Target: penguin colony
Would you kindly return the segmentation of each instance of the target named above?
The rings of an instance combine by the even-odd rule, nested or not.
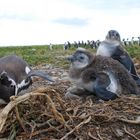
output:
[[[67,90],[65,97],[70,99],[77,98],[81,98],[83,94],[87,96],[90,95],[94,95],[98,98],[106,101],[115,99],[120,96],[124,94],[134,94],[139,95],[140,93],[138,86],[140,83],[140,79],[136,71],[133,61],[129,55],[122,47],[120,36],[118,32],[114,30],[110,30],[107,34],[105,40],[99,43],[96,54],[94,54],[82,48],[75,51],[71,56],[67,57],[67,60],[71,62],[71,66],[69,70],[69,75],[70,79],[74,85]],[[14,95],[18,95],[20,91],[25,89],[29,87],[32,83],[32,76],[38,76],[44,79],[49,81],[54,82],[54,81],[46,72],[34,70],[31,69],[27,62],[26,62],[21,58],[15,55],[11,55],[0,58],[0,104],[6,104],[10,101],[10,97]]]

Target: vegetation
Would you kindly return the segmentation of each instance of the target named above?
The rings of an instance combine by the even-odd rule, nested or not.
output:
[[[52,64],[58,66],[63,66],[63,64],[65,68],[65,63],[67,62],[63,61],[65,56],[71,52],[71,50],[67,51],[63,51],[63,49],[62,45],[57,45],[53,46],[53,50],[51,50],[50,51],[49,46],[43,45],[41,46],[27,46],[11,47],[1,47],[0,50],[0,57],[2,57],[6,55],[16,54],[16,55],[20,56],[25,60],[32,66],[43,64],[45,65],[46,64]]]
[[[65,68],[69,65],[67,62],[68,61],[64,61],[65,57],[73,52],[76,49],[72,48],[67,50],[63,50],[63,46],[61,45],[54,45],[52,50],[49,49],[49,46],[45,45],[40,45],[42,46],[22,46],[4,47],[0,47],[0,57],[11,54],[15,54],[22,57],[25,60],[32,66],[39,65],[51,64],[57,66]],[[135,46],[133,47],[127,47],[126,49],[131,56],[137,58],[135,59],[140,59],[139,57],[140,55],[140,48],[139,46]],[[97,50],[93,49],[91,51],[95,52]]]
[[[126,49],[131,56],[132,57],[134,57],[140,60],[140,46],[136,45],[132,47],[127,47]]]

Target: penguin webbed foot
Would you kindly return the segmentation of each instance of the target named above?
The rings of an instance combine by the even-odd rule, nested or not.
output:
[[[66,100],[67,98],[72,99],[78,99],[79,98],[80,100],[81,97],[90,95],[92,94],[83,88],[81,88],[74,86],[72,87],[70,87],[67,91],[65,95]]]
[[[107,88],[100,87],[96,87],[95,89],[95,93],[97,97],[105,101],[112,100],[116,99],[118,96],[114,93],[107,90],[105,89]]]

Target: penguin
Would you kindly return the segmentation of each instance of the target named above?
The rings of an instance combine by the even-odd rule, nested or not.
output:
[[[106,101],[115,99],[115,98],[119,97],[124,94],[134,94],[139,95],[139,89],[135,81],[124,66],[116,60],[115,60],[110,57],[103,56],[99,55],[95,55],[92,53],[84,49],[78,49],[72,55],[67,57],[67,60],[71,62],[71,65],[69,71],[69,76],[70,80],[74,86],[69,88],[66,94],[66,98],[78,98],[82,96],[88,94],[86,95],[92,94],[97,96],[98,98]]]
[[[38,76],[44,79],[49,81],[54,82],[54,80],[45,72],[37,70],[32,70],[26,61],[25,61],[20,57],[16,55],[7,55],[9,56],[5,56],[1,58],[0,59],[0,104],[6,104],[10,101],[10,97],[13,95],[18,95],[18,94],[20,91],[25,89],[29,87],[32,83],[32,77],[34,76]]]
[[[121,92],[121,86],[119,82],[118,81],[117,77],[109,70],[104,71],[104,70],[97,72],[96,73],[92,67],[91,69],[87,69],[87,70],[83,72],[82,76],[83,84],[84,82],[84,87],[85,89],[90,91],[90,92],[95,94],[98,98],[106,101],[111,100],[113,100],[120,96]]]
[[[124,65],[125,68],[129,71],[133,78],[139,86],[140,84],[140,80],[139,76],[136,71],[136,68],[135,67],[132,59],[127,52],[128,51],[125,51],[121,42],[120,34],[115,30],[112,30],[108,31],[107,35],[104,41],[101,42],[96,52],[96,55],[100,55],[104,56],[111,57],[116,60],[120,62],[120,63]]]

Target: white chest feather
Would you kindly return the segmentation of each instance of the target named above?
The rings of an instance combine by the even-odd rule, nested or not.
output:
[[[23,79],[18,85],[17,83],[16,89],[16,93],[15,93],[17,96],[18,92],[17,94],[18,90],[19,89],[26,86],[30,83],[30,81],[26,82],[25,83],[25,79]],[[25,73],[28,74],[29,74],[29,73],[31,70],[27,65],[25,68]]]
[[[112,56],[113,53],[114,55],[114,51],[115,52],[118,45],[117,43],[109,43],[104,41],[104,42],[101,43],[97,50],[96,55],[100,55],[108,57]]]
[[[26,82],[25,83],[25,79],[21,81],[22,82],[18,84],[17,87],[19,89],[26,86],[30,83],[30,81]]]
[[[107,72],[107,74],[108,74],[110,79],[110,83],[108,87],[106,89],[111,92],[118,94],[119,93],[121,89],[120,90],[120,86],[117,80],[113,74]]]
[[[102,43],[98,48],[96,54],[96,55],[100,55],[108,57],[110,57],[110,52],[108,48],[106,47],[108,46],[104,46]]]
[[[27,74],[32,70],[27,66],[25,68],[26,75]]]

